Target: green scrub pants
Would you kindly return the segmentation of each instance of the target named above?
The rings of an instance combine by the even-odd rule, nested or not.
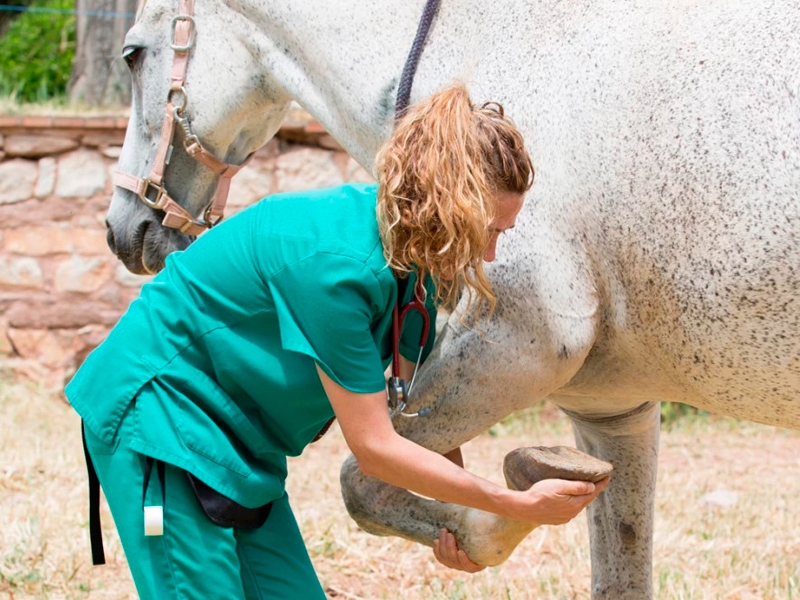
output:
[[[170,465],[165,470],[164,532],[162,536],[145,536],[142,497],[145,458],[128,449],[125,435],[131,419],[123,419],[118,444],[111,447],[86,430],[86,443],[116,525],[139,596],[143,600],[206,600],[213,598],[230,600],[247,599],[325,600],[325,596],[312,565],[286,495],[274,501],[270,515],[263,527],[248,530],[218,527],[206,517],[192,491],[184,472]],[[148,485],[147,504],[162,505],[161,483],[154,470]]]

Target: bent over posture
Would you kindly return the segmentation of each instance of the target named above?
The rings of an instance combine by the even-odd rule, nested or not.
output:
[[[209,231],[184,252],[169,257],[164,270],[146,285],[104,343],[89,356],[65,391],[84,421],[86,446],[113,514],[139,595],[142,599],[207,598],[210,590],[218,598],[325,598],[306,551],[284,489],[287,456],[299,455],[334,415],[362,472],[425,496],[489,511],[517,520],[559,524],[571,519],[602,491],[604,484],[544,480],[525,492],[505,489],[471,474],[452,461],[403,438],[394,431],[388,410],[384,371],[391,359],[392,312],[397,300],[423,294],[416,281],[425,282],[427,311],[434,317],[437,304],[452,310],[462,292],[492,310],[495,300],[482,268],[482,260],[493,260],[498,236],[513,225],[534,173],[520,135],[498,105],[472,106],[465,89],[456,85],[411,108],[378,158],[378,183],[272,196]],[[412,313],[398,343],[406,372],[418,357],[422,318]],[[452,567],[477,569],[446,531],[435,545],[436,558]],[[433,341],[431,336],[421,353],[427,356]]]

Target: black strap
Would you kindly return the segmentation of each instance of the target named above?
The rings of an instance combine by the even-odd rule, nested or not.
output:
[[[162,507],[165,507],[166,502],[165,483],[165,463],[148,456],[147,455],[145,462],[143,486],[142,494],[143,495],[142,505],[144,509],[146,498],[146,494],[154,462],[155,464],[161,488],[162,498]]]
[[[405,64],[398,87],[397,98],[395,109],[395,119],[399,120],[405,113],[408,106],[413,81],[424,45],[431,26],[439,6],[440,0],[427,0],[413,43]]]
[[[105,560],[101,526],[100,517],[100,485],[99,480],[86,444],[85,425],[81,420],[81,431],[84,453],[87,469],[89,488],[89,516],[90,540],[93,565],[101,565],[105,564]]]

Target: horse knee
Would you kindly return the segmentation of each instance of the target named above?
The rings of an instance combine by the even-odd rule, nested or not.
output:
[[[381,524],[380,511],[383,506],[392,506],[387,496],[391,494],[392,487],[376,479],[368,477],[361,472],[355,457],[351,454],[343,463],[340,473],[340,480],[342,495],[346,509],[351,517],[362,530],[375,535],[390,535],[394,533],[393,529]]]

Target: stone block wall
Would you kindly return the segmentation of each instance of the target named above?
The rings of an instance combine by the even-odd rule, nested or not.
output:
[[[0,116],[0,371],[33,379],[50,388],[61,387],[91,349],[102,340],[148,278],[130,274],[117,260],[106,246],[104,218],[112,192],[111,174],[122,145],[127,119],[119,117],[72,117]],[[317,123],[298,112],[289,117],[278,135],[233,179],[226,217],[271,193],[336,185],[348,181],[371,181],[370,176],[354,162]]]

